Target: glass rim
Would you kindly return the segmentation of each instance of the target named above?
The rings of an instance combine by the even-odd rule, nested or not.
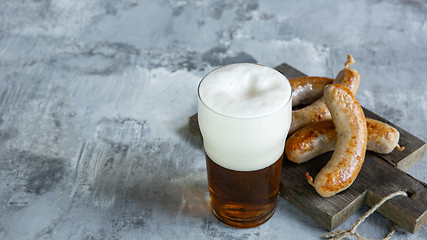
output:
[[[198,98],[203,105],[207,108],[213,112],[217,114],[228,118],[239,119],[256,119],[265,117],[276,113],[280,111],[284,108],[290,103],[292,102],[292,97],[293,95],[291,86],[289,80],[286,76],[276,69],[261,64],[255,63],[249,63],[243,62],[241,63],[234,63],[221,66],[214,69],[207,73],[200,81],[197,88],[197,92]],[[269,68],[277,72],[283,76],[287,81],[291,90],[291,92],[289,98],[283,106],[275,111],[261,116],[251,117],[235,117],[223,114],[216,111],[204,103],[204,102],[200,95],[200,87],[204,79],[209,75],[215,71],[227,66],[233,65],[237,65],[239,64],[251,64]]]

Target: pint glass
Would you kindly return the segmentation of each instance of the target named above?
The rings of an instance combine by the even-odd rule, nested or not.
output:
[[[277,196],[279,187],[285,141],[290,126],[292,113],[291,86],[286,77],[274,69],[257,64],[239,63],[224,66],[212,71],[201,80],[198,89],[198,119],[205,151],[211,210],[219,220],[228,225],[239,228],[249,228],[258,226],[270,219],[275,210]]]

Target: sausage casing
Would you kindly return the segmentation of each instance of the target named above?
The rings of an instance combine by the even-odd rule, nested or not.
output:
[[[363,164],[365,156],[367,144],[367,130],[365,117],[362,109],[352,92],[347,88],[338,84],[332,84],[325,87],[324,92],[324,98],[327,106],[331,113],[332,119],[337,133],[336,146],[331,158],[326,165],[320,171],[316,176],[314,180],[307,172],[306,177],[308,181],[322,197],[330,197],[348,188],[355,180]]]
[[[285,152],[288,160],[299,164],[307,161],[317,156],[326,152],[332,151],[335,149],[337,134],[332,120],[326,120],[311,124],[299,130],[287,139],[285,147]],[[388,154],[396,148],[401,151],[403,149],[398,145],[400,134],[398,130],[387,124],[374,119],[366,118],[367,129],[368,133],[367,140],[367,150],[383,154]]]
[[[326,106],[322,96],[320,99],[309,105],[303,108],[296,110],[292,110],[292,120],[290,128],[288,135],[292,134],[303,127],[315,122],[324,120],[331,119],[331,116],[329,110]],[[360,75],[356,70],[351,68],[350,65],[355,62],[351,55],[348,55],[348,60],[345,64],[345,68],[339,72],[333,83],[342,85],[346,87],[351,90],[354,95],[356,94],[359,87],[360,81]]]
[[[300,105],[307,105],[312,103],[317,100],[323,96],[323,88],[327,85],[333,83],[334,79],[325,77],[315,77],[308,76],[295,78],[289,80],[292,88],[292,107]]]

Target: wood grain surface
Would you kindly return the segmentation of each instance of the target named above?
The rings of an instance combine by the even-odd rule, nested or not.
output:
[[[313,187],[309,185],[305,177],[305,172],[309,172],[314,177],[331,157],[332,152],[325,153],[307,162],[300,164],[296,164],[287,160],[286,155],[284,157],[279,194],[298,209],[328,230],[333,230],[364,205],[373,206],[390,193],[402,190],[408,192],[408,197],[399,196],[388,201],[381,207],[377,211],[409,232],[414,233],[420,229],[427,221],[427,184],[416,179],[404,172],[422,159],[426,150],[426,143],[413,135],[367,109],[363,108],[366,117],[376,119],[389,124],[396,128],[400,133],[399,145],[406,148],[402,151],[395,150],[389,154],[380,154],[367,151],[364,164],[357,178],[350,188],[332,197],[324,198],[317,194]],[[275,68],[289,79],[306,75],[285,63]],[[190,131],[202,140],[197,119],[197,113],[189,118]]]

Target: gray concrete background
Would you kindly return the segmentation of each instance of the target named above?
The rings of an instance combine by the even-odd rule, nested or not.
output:
[[[277,212],[269,222],[257,228],[243,230],[230,228],[218,222],[209,211],[204,156],[201,142],[188,132],[188,118],[197,111],[197,84],[206,73],[219,66],[235,62],[254,62],[273,67],[285,62],[309,75],[334,77],[343,67],[347,54],[352,54],[356,61],[353,67],[359,71],[362,79],[357,98],[362,105],[425,141],[427,137],[427,109],[425,77],[427,73],[427,2],[420,0],[362,1],[196,0],[171,1],[102,0],[86,1],[28,1],[2,0],[0,4],[0,239],[319,239],[328,232],[280,197]],[[357,230],[366,238],[384,237],[392,224],[376,212]],[[407,172],[412,176],[427,183],[427,161],[425,157]],[[414,235],[399,228],[392,239],[427,239],[427,230],[426,225]],[[347,230],[369,208],[365,207],[337,228]]]

